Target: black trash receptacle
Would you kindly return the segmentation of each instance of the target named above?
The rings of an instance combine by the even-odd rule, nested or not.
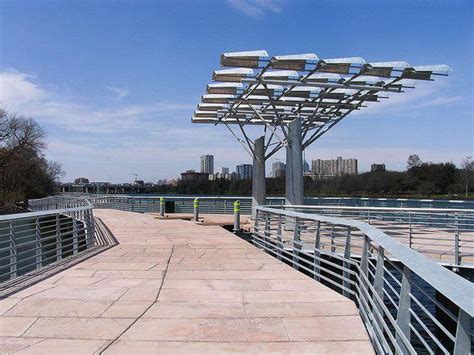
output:
[[[174,201],[165,201],[165,213],[175,213],[175,206]]]

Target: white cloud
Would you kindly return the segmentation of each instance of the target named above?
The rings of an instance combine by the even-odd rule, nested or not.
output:
[[[249,156],[222,126],[191,124],[190,119],[195,103],[164,101],[137,104],[125,104],[115,100],[111,102],[90,103],[76,97],[71,98],[46,88],[35,75],[10,70],[0,72],[0,106],[12,112],[31,116],[46,126],[49,136],[48,158],[62,162],[67,173],[64,181],[69,181],[78,176],[86,176],[93,180],[105,180],[110,175],[115,183],[131,180],[131,172],[136,172],[144,179],[173,178],[186,169],[198,169],[199,156],[207,153],[215,155],[215,167],[227,166],[233,169],[236,163],[250,162]],[[308,161],[315,157],[332,158],[336,155],[358,158],[364,171],[374,162],[386,162],[390,169],[403,169],[409,153],[418,153],[423,160],[446,161],[453,159],[456,163],[469,154],[461,151],[446,152],[429,149],[415,149],[408,147],[379,148],[375,149],[366,146],[352,147],[342,145],[336,149],[327,139],[325,144],[318,144],[308,149],[306,156]],[[442,96],[433,85],[425,85],[409,93],[395,95],[385,103],[360,111],[375,110],[369,114],[407,111],[415,107],[449,105],[457,104],[463,98],[456,96]],[[346,136],[339,133],[332,133],[330,140],[344,142]],[[253,136],[262,133],[257,127],[248,131]],[[283,149],[274,157],[279,157],[284,161]]]
[[[34,117],[40,122],[56,126],[69,131],[96,133],[113,133],[128,132],[132,129],[140,127],[144,129],[155,124],[154,120],[167,118],[172,113],[190,111],[186,116],[190,117],[194,105],[164,101],[160,101],[149,104],[137,105],[131,105],[103,104],[99,106],[92,104],[80,104],[57,93],[47,90],[36,83],[37,78],[33,75],[11,70],[0,72],[0,106],[8,111]],[[114,88],[118,98],[126,96],[125,89]]]
[[[129,91],[127,88],[123,88],[112,86],[107,86],[106,89],[110,91],[114,94],[115,98],[119,100],[129,95]]]
[[[33,74],[23,73],[13,70],[6,70],[0,74],[0,104],[3,105],[13,102],[18,106],[28,102],[42,100],[48,94],[32,81],[36,78]]]
[[[267,12],[280,13],[283,0],[227,0],[227,3],[232,7],[242,13],[250,17],[258,18],[263,16]]]
[[[62,162],[67,173],[64,181],[69,181],[78,176],[85,175],[92,179],[106,179],[110,174],[115,182],[128,181],[130,170],[139,173],[141,177],[146,179],[171,178],[188,168],[197,169],[200,155],[208,153],[216,154],[216,165],[233,165],[237,159],[244,162],[250,160],[244,151],[232,140],[224,129],[206,125],[192,125],[190,121],[195,104],[169,101],[161,101],[142,104],[121,104],[116,102],[86,103],[76,98],[69,98],[59,93],[46,89],[34,75],[9,70],[0,72],[0,107],[12,112],[33,117],[45,127],[49,134],[47,155],[51,159]]]
[[[451,106],[464,100],[462,96],[458,95],[446,94],[446,89],[448,84],[444,82],[440,78],[439,82],[423,82],[417,83],[416,89],[405,89],[405,92],[399,93],[385,93],[385,95],[390,97],[387,99],[380,99],[380,102],[368,102],[367,106],[351,114],[351,116],[379,115],[398,114],[400,113],[407,114],[407,112],[416,112],[418,109],[431,107],[432,108],[442,106]]]

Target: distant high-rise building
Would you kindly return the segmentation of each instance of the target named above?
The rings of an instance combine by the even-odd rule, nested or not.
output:
[[[375,163],[371,165],[371,172],[384,171],[386,171],[386,167],[384,163],[380,164]]]
[[[236,166],[236,172],[237,178],[238,180],[242,180],[251,179],[252,177],[252,165],[250,164],[241,164]]]
[[[229,168],[227,167],[221,167],[221,174],[224,175],[229,174]]]
[[[285,176],[286,170],[286,165],[283,163],[278,161],[273,163],[272,164],[272,177],[280,177]]]
[[[314,176],[319,178],[339,176],[346,175],[358,175],[358,163],[357,159],[344,159],[341,157],[337,157],[337,159],[328,160],[324,160],[318,159],[312,161],[312,172]]]
[[[214,174],[214,156],[212,155],[204,155],[200,157],[200,171],[201,173]]]
[[[184,182],[203,182],[208,181],[209,177],[209,173],[200,173],[196,172],[193,170],[189,170],[181,174],[181,180]]]

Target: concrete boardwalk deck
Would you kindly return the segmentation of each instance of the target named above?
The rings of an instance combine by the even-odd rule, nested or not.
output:
[[[101,217],[120,242],[117,246],[16,294],[0,301],[0,353],[57,353],[68,354],[91,353],[188,353],[224,353],[228,352],[251,353],[373,353],[366,331],[352,302],[217,226],[198,226],[189,221],[175,220],[157,220],[153,216],[112,210],[96,210],[95,215]]]

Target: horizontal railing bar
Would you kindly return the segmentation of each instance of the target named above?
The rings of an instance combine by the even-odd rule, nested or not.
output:
[[[321,205],[283,205],[282,208],[301,209],[312,209],[343,210],[366,211],[382,211],[419,212],[453,212],[470,213],[474,213],[474,209],[462,209],[440,208],[435,208],[413,207],[408,208],[402,207],[388,207],[356,206],[341,206],[333,205],[335,206]]]

